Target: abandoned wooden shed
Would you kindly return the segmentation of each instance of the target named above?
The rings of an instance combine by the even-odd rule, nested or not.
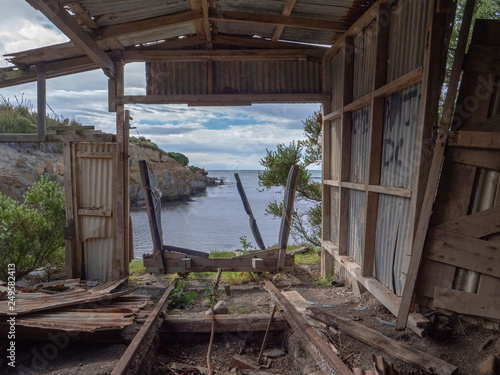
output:
[[[398,328],[405,327],[412,302],[499,321],[499,201],[500,140],[497,134],[500,91],[498,87],[499,21],[477,20],[463,73],[453,131],[449,132],[454,101],[445,105],[444,119],[439,123],[439,100],[445,73],[447,48],[457,4],[450,0],[358,0],[309,2],[305,0],[260,1],[194,0],[151,0],[146,6],[139,0],[27,0],[68,36],[70,42],[7,55],[13,66],[0,69],[0,88],[37,81],[39,125],[36,135],[0,135],[0,142],[64,142],[67,219],[67,276],[117,280],[128,275],[128,264],[132,257],[128,196],[128,104],[249,105],[253,103],[323,103],[323,197],[322,274],[338,271],[352,281],[354,289],[367,288],[398,318]],[[103,134],[87,128],[47,134],[45,126],[45,80],[100,68],[109,79],[109,110],[116,113],[116,134]],[[147,80],[146,95],[136,96],[124,95],[124,64],[144,61]],[[417,333],[426,319],[412,313],[407,321]],[[468,1],[463,23],[467,25],[474,2]],[[462,64],[456,64],[455,77],[460,75]],[[458,86],[457,78],[450,81],[450,89]],[[440,174],[442,179],[433,204]]]

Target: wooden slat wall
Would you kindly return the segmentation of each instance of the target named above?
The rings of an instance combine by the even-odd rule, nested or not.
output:
[[[472,40],[465,66],[453,123],[454,132],[449,138],[441,177],[428,233],[421,267],[416,287],[417,301],[421,304],[433,307],[440,307],[460,313],[475,315],[492,319],[500,319],[494,309],[485,309],[485,304],[500,293],[500,213],[500,162],[500,147],[494,140],[499,138],[498,116],[500,112],[500,90],[497,83],[500,73],[489,64],[479,64],[478,61],[489,61],[499,48],[500,21],[486,20],[476,20]],[[471,305],[460,303],[461,299],[476,301]]]
[[[434,1],[400,2],[396,8],[390,6],[389,1],[378,1],[345,35],[325,56],[323,65],[332,68],[329,75],[332,101],[324,104],[324,149],[323,174],[324,192],[323,223],[323,262],[328,265],[330,257],[336,259],[336,271],[367,288],[393,312],[397,313],[407,267],[428,169],[433,124],[437,124],[438,99],[444,72],[445,59],[442,53],[445,43],[449,13],[436,14]],[[322,267],[323,276],[334,271],[327,267]],[[404,54],[404,62],[389,57]],[[367,139],[361,142],[360,131],[366,131]],[[409,320],[414,329],[417,317],[413,316]],[[365,120],[360,115],[363,111],[369,113]],[[396,145],[405,145],[396,151]],[[358,76],[367,73],[363,80]],[[396,164],[392,167],[388,165],[391,161]]]

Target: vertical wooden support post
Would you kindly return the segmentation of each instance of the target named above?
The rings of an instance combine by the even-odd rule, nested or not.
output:
[[[322,103],[322,181],[331,179],[331,165],[332,161],[331,148],[331,123],[325,120],[325,115],[330,113],[332,108],[331,101]],[[322,222],[321,237],[323,241],[331,240],[331,186],[324,184],[322,186]],[[334,256],[322,245],[321,252],[321,278],[334,273]],[[331,58],[325,58],[322,62],[322,89],[324,93],[331,93]]]
[[[71,142],[63,142],[64,184],[65,200],[66,222],[66,227],[64,231],[66,254],[66,278],[77,278],[81,276],[76,267],[76,261],[75,256],[77,251],[76,242],[76,233],[74,207],[74,191],[72,182],[73,178],[72,174],[73,168],[72,169]]]
[[[38,141],[45,141],[46,137],[46,66],[43,62],[37,65],[37,96],[38,128]]]
[[[108,111],[111,112],[116,112],[116,78],[114,79],[108,79]]]
[[[384,109],[385,99],[380,97],[375,97],[372,93],[386,83],[387,62],[388,42],[389,38],[390,8],[385,4],[380,4],[378,8],[376,23],[376,47],[373,72],[371,110],[369,132],[368,168],[366,179],[367,183],[365,213],[365,232],[363,238],[363,256],[361,266],[361,272],[363,277],[369,277],[374,275],[376,233],[377,223],[379,194],[368,190],[368,185],[380,185],[380,180],[383,130],[384,122]]]
[[[125,130],[126,125],[124,105],[119,103],[116,107],[116,160],[115,199],[115,207],[114,211],[115,229],[114,254],[112,268],[112,276],[115,281],[124,277],[128,274],[128,265],[125,258],[126,246],[128,239],[128,235],[126,232],[125,220],[129,221],[125,216],[125,185],[128,182],[125,177],[125,164],[128,164],[125,155],[125,144],[129,141],[125,137],[129,130]],[[115,63],[116,79],[116,94],[120,96],[124,95],[124,63],[120,61]]]
[[[213,62],[211,59],[207,59],[207,90],[208,94],[213,94],[213,81],[214,83],[213,76]]]
[[[128,275],[129,264],[133,258],[133,253],[132,244],[130,241],[131,226],[130,215],[130,195],[129,182],[130,176],[129,157],[129,144],[130,122],[130,114],[129,110],[125,110],[125,117],[123,135],[123,167],[124,189],[123,200],[124,198],[124,242],[125,274]]]
[[[343,51],[343,64],[342,87],[343,96],[342,107],[352,102],[353,98],[354,57],[354,38],[351,36],[346,36]],[[351,148],[351,136],[352,112],[347,112],[342,109],[341,121],[342,131],[341,148],[342,152],[341,156],[340,179],[341,182],[348,182],[350,178]],[[339,188],[339,255],[347,255],[349,231],[349,190],[341,186]]]

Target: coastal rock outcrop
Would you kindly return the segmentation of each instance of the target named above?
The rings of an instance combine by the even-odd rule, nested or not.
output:
[[[157,185],[162,194],[163,200],[174,200],[185,199],[195,194],[205,191],[207,186],[213,186],[214,182],[202,169],[192,169],[183,166],[175,160],[154,150],[130,144],[129,152],[130,156],[129,162],[130,168],[130,198],[132,206],[139,206],[144,204],[138,160],[147,160],[153,173],[157,175]],[[48,145],[42,148],[27,144],[0,144],[0,192],[17,200],[21,200],[23,195],[31,184],[44,175],[62,182],[64,170],[62,154],[53,151],[52,146]]]

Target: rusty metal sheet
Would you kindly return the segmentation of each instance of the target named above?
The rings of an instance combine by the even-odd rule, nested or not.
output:
[[[26,314],[46,310],[62,307],[77,305],[82,305],[86,303],[94,302],[112,299],[132,292],[136,289],[128,289],[118,292],[110,293],[123,283],[127,279],[123,279],[118,281],[109,282],[88,290],[82,288],[63,292],[57,294],[29,293],[17,293],[16,298],[15,311],[10,310],[7,301],[1,301],[0,306],[0,315],[7,315],[14,312],[18,315]]]

